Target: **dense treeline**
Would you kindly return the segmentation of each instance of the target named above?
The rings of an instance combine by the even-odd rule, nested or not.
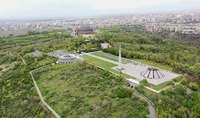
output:
[[[199,81],[200,73],[200,48],[198,47],[182,44],[174,41],[166,40],[156,36],[137,34],[126,33],[126,35],[119,33],[103,33],[101,37],[103,39],[108,42],[112,45],[112,47],[107,49],[106,52],[116,55],[118,55],[118,47],[120,43],[122,47],[122,56],[128,58],[139,59],[143,59],[148,60],[167,65],[169,65],[174,68],[174,71],[179,72],[183,72],[192,75],[193,81]]]
[[[177,32],[165,31],[161,32],[155,33],[154,34],[162,37],[168,39],[177,41],[182,42],[186,44],[188,44],[196,46],[200,46],[200,35],[198,34],[185,34]]]

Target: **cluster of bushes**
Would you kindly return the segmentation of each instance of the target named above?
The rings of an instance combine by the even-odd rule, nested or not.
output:
[[[90,65],[84,61],[83,63],[78,63],[62,65],[55,65],[51,67],[44,68],[40,70],[35,72],[34,75],[39,87],[41,90],[43,95],[46,99],[47,103],[53,107],[62,117],[85,117],[83,116],[90,117],[145,117],[149,114],[148,105],[146,101],[140,99],[132,94],[132,90],[126,88],[125,83],[122,79],[113,75],[106,71],[97,68]]]
[[[195,91],[198,91],[199,89],[199,85],[197,83],[193,82],[188,82],[188,80],[184,77],[183,77],[180,82],[181,82],[181,84],[185,85],[191,89]]]
[[[34,57],[34,56],[28,53],[22,57],[25,59],[25,60],[27,64],[27,66],[31,69],[29,70],[34,70],[35,69],[49,64],[56,63],[56,62],[58,59],[59,58],[52,57],[42,54],[42,55],[38,57]]]
[[[179,117],[198,117],[200,113],[200,111],[197,109],[195,109],[200,107],[198,103],[200,102],[200,96],[198,92],[193,92],[189,93],[187,92],[185,87],[181,85],[177,85],[175,88],[175,90],[172,89],[163,91],[160,93],[164,96],[161,97],[155,96],[159,98],[156,99],[160,99],[164,102],[161,104],[157,105],[158,109],[162,109],[162,112],[157,111],[160,113],[159,116],[164,117],[170,116]],[[163,112],[164,111],[166,112]]]
[[[1,88],[0,95],[0,107],[0,117],[6,117],[10,118],[15,117],[21,118],[19,117],[39,117],[43,118],[48,117],[52,117],[52,115],[46,108],[42,106],[42,103],[41,103],[35,88],[34,87],[33,82],[31,79],[31,77],[27,68],[23,64],[22,66],[22,62],[17,62],[17,63],[14,69],[9,70],[0,77],[0,90]]]

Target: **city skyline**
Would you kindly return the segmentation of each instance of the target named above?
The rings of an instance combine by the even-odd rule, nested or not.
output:
[[[60,17],[58,18],[69,17],[75,16],[73,17],[82,16],[90,16],[107,15],[116,14],[133,13],[144,12],[142,13],[149,12],[157,12],[179,10],[192,10],[199,9],[200,7],[200,1],[196,0],[191,1],[187,0],[167,0],[169,1],[163,0],[140,0],[139,2],[135,0],[121,0],[117,1],[111,0],[100,0],[102,1],[96,0],[74,0],[76,1],[70,0],[36,0],[8,0],[6,1],[0,0],[1,4],[0,5],[0,19],[36,19],[53,18]]]

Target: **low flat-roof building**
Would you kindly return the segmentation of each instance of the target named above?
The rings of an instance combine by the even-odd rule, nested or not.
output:
[[[61,63],[59,64],[67,63],[71,63],[78,62],[82,61],[82,60],[69,55],[62,55],[64,56],[60,56],[56,63]]]

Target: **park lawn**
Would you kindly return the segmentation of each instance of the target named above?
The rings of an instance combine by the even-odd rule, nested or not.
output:
[[[135,79],[135,78],[128,75],[124,74],[112,69],[112,67],[118,66],[116,64],[110,63],[106,61],[92,57],[87,55],[83,55],[83,58],[88,61],[92,64],[93,64],[106,70],[112,72],[125,78],[128,78]]]
[[[51,66],[43,68],[34,72],[33,74],[37,83],[46,102],[62,117],[81,117],[85,118],[92,117],[146,117],[149,113],[148,106],[147,102],[140,99],[134,95],[128,96],[122,98],[117,96],[116,90],[121,87],[124,88],[126,84],[122,79],[108,72],[101,69],[95,67],[91,65],[77,62],[78,63],[66,64],[58,64]],[[127,88],[125,92],[131,92],[133,91]]]
[[[163,83],[162,83],[158,85],[154,85],[149,83],[148,84],[147,86],[156,90],[160,90],[168,86],[170,86],[168,82],[170,82],[168,81]],[[172,79],[171,81],[174,81],[176,84],[176,82],[180,82],[183,76],[179,76],[179,77]]]
[[[171,67],[167,65],[162,64],[147,60],[139,59],[131,59],[131,60],[142,63],[152,66],[167,70],[172,71],[173,70],[172,67]],[[108,59],[115,61],[119,62],[117,61],[119,60],[112,58],[108,57],[103,55],[104,52],[96,52],[91,54],[102,57]],[[128,64],[126,62],[122,62],[124,64]],[[105,53],[106,54],[112,55],[113,54]],[[114,54],[113,56],[115,56]]]
[[[140,59],[131,59],[134,61],[146,64],[152,66],[156,67],[167,70],[172,71],[173,70],[172,67],[171,67],[167,65],[165,65],[151,61]]]
[[[103,52],[96,52],[91,54],[104,58],[114,61],[118,62],[118,59],[113,58],[109,57],[103,55]],[[123,64],[127,64],[127,62],[124,62],[122,61]],[[107,52],[107,54],[108,54],[108,53]]]
[[[83,55],[83,58],[90,62],[91,63],[103,68],[106,70],[110,71],[112,67],[116,67],[118,65],[111,63],[110,63],[106,61],[92,57],[87,55]]]
[[[168,86],[169,86],[168,82],[165,82],[158,85],[154,85],[149,83],[148,84],[147,86],[151,88],[156,90],[160,90]]]

